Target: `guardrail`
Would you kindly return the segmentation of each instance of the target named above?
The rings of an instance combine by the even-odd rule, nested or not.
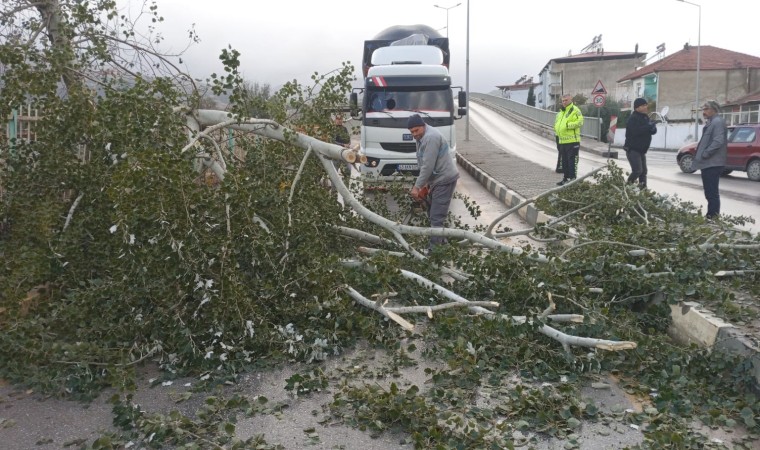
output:
[[[492,104],[530,120],[547,126],[553,130],[556,112],[533,107],[507,99],[487,94],[471,93],[470,95],[473,99],[477,99]],[[581,135],[596,140],[600,140],[601,132],[601,119],[593,117],[584,116],[584,124],[581,130]]]

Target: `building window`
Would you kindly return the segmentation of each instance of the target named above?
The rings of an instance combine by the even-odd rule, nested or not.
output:
[[[760,123],[760,105],[745,105],[742,109],[747,112],[746,123]]]
[[[727,125],[736,125],[746,123],[760,123],[760,105],[742,105],[733,111],[721,113]]]

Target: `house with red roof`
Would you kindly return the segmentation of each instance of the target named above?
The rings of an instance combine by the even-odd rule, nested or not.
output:
[[[715,100],[721,105],[732,106],[725,111],[730,124],[746,120],[758,122],[757,106],[760,102],[760,57],[740,53],[712,46],[702,46],[698,48],[687,44],[683,49],[662,59],[633,71],[617,80],[617,89],[620,99],[629,107],[635,98],[644,97],[650,104],[650,111],[659,111],[668,106],[668,121],[673,122],[686,122],[695,120],[695,112],[699,113],[702,104],[708,100]],[[697,81],[697,59],[699,55],[699,102],[696,95]],[[747,108],[754,105],[754,116]]]

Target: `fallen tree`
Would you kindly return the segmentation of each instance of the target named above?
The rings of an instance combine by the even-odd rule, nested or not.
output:
[[[327,143],[288,129],[272,121],[253,119],[240,119],[222,111],[200,110],[191,112],[188,116],[188,128],[192,131],[191,142],[182,149],[181,154],[196,145],[202,137],[207,137],[211,132],[224,127],[254,134],[287,143],[306,150],[304,158],[309,157],[311,150],[319,158],[332,184],[344,203],[365,220],[379,226],[396,238],[396,245],[409,251],[409,255],[423,260],[427,259],[407,244],[404,235],[428,236],[440,236],[456,239],[463,239],[470,243],[494,250],[505,251],[515,255],[522,255],[522,249],[505,245],[499,241],[487,236],[494,223],[485,235],[458,229],[441,229],[403,225],[372,212],[355,197],[344,183],[330,159],[350,164],[362,159],[363,155],[338,145]],[[620,350],[636,348],[634,342],[620,342],[571,336],[543,324],[539,329],[542,333],[560,342],[568,352],[571,345],[597,348],[608,350]],[[472,302],[412,272],[401,269],[400,276],[414,279],[424,287],[435,290],[444,297],[467,304]],[[382,305],[376,305],[373,309],[398,323],[406,330],[413,331],[415,326],[398,316],[393,309],[386,308]],[[206,153],[198,153],[210,163],[206,164],[219,178],[223,180],[226,166],[221,156],[216,160]],[[347,290],[353,299],[364,307],[373,304],[353,288],[348,286]],[[481,314],[493,314],[492,311],[482,308],[478,300],[469,310]],[[533,255],[531,259],[546,263],[547,257],[542,255]],[[509,319],[518,323],[527,322],[524,317]],[[425,312],[430,312],[441,305],[426,307]],[[290,189],[294,189],[298,178],[296,177]],[[517,207],[508,212],[517,211]],[[506,214],[498,219],[505,219]]]
[[[31,44],[28,61],[17,59],[14,44],[2,44],[4,116],[13,104],[30,98],[43,112],[34,142],[2,142],[3,165],[0,246],[0,353],[2,378],[56,395],[91,396],[107,385],[129,389],[137,366],[148,363],[159,365],[164,379],[188,374],[201,380],[232,381],[242,372],[277,362],[314,363],[339,354],[359,340],[399,350],[410,336],[425,341],[427,353],[453,368],[467,386],[478,386],[484,378],[502,379],[511,370],[540,381],[609,370],[635,374],[668,394],[661,408],[675,411],[715,397],[732,405],[727,417],[760,410],[755,402],[730,397],[746,388],[733,360],[718,374],[706,370],[714,356],[695,357],[667,342],[667,304],[650,304],[653,296],[673,302],[696,297],[716,303],[729,318],[750,315],[727,305],[737,289],[757,295],[757,239],[731,227],[745,218],[729,218],[708,225],[688,203],[626,186],[620,169],[613,164],[581,181],[528,200],[554,215],[555,220],[526,230],[506,230],[497,223],[472,229],[452,215],[445,230],[404,224],[402,216],[409,201],[403,188],[390,191],[401,210],[392,210],[384,197],[361,197],[361,188],[339,176],[334,163],[362,161],[358,152],[329,143],[335,127],[331,115],[344,102],[354,74],[350,63],[328,75],[314,77],[313,86],[290,82],[264,102],[267,120],[250,117],[236,51],[223,50],[226,76],[208,80],[209,87],[232,94],[229,112],[196,108],[202,95],[169,75],[132,73],[120,80],[98,79],[97,89],[85,80],[97,76],[91,53],[74,51],[62,61]],[[500,238],[521,234],[544,244],[572,241],[572,246],[514,247]],[[432,235],[447,236],[452,243],[426,256],[416,250]],[[59,96],[63,74],[88,74],[79,80],[90,89],[71,89]],[[686,383],[691,396],[673,391],[667,384]],[[408,320],[409,314],[422,314],[416,324]],[[678,378],[689,371],[688,384]],[[50,64],[28,64],[33,58]],[[728,385],[733,394],[717,390]],[[361,248],[366,241],[378,248]]]

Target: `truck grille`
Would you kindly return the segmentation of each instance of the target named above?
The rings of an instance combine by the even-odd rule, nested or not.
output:
[[[380,143],[382,149],[389,151],[397,152],[402,153],[416,153],[416,143]]]

